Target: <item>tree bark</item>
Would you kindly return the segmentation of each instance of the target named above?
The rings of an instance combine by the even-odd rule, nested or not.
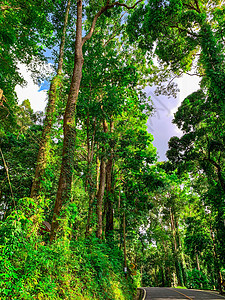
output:
[[[127,280],[127,259],[126,244],[126,222],[125,211],[123,214],[123,242],[124,258],[124,267],[125,277]]]
[[[95,27],[97,21],[100,16],[106,11],[116,6],[120,6],[125,7],[128,9],[133,9],[137,4],[144,0],[140,0],[134,5],[130,7],[123,3],[115,2],[109,5],[109,0],[107,0],[106,5],[102,7],[94,17],[89,31],[87,35],[82,38],[82,0],[77,0],[77,13],[76,30],[75,53],[74,67],[73,74],[64,117],[63,130],[64,128],[64,137],[62,158],[61,171],[59,181],[57,194],[54,209],[52,225],[52,228],[50,236],[50,241],[54,240],[59,224],[57,218],[59,216],[62,206],[70,199],[72,179],[72,174],[74,162],[76,131],[75,121],[76,107],[82,74],[82,69],[84,60],[83,55],[82,48],[84,43],[92,37]],[[97,231],[97,235],[101,235],[100,233],[102,229],[101,225]],[[102,158],[102,171],[104,174],[104,161]],[[99,212],[99,223],[102,218],[102,212]],[[100,209],[101,203],[101,196],[99,199]],[[100,181],[100,187],[101,185],[101,179]],[[103,186],[103,180],[102,183]]]
[[[50,241],[54,240],[59,224],[57,218],[58,217],[63,204],[65,204],[70,198],[71,193],[72,175],[74,163],[75,144],[76,136],[76,125],[75,121],[76,107],[82,74],[82,69],[84,60],[82,50],[82,0],[77,0],[77,14],[76,31],[75,52],[74,67],[72,79],[65,112],[64,119],[63,127],[64,131],[64,137],[62,158],[61,171],[59,181],[57,194],[54,209],[51,234],[50,237]]]
[[[171,228],[173,236],[174,250],[175,267],[176,271],[176,273],[179,287],[180,286],[184,285],[183,284],[182,276],[180,268],[180,263],[178,253],[178,252],[177,233],[176,235],[177,228],[176,230],[174,215],[171,209],[170,208],[170,212]]]
[[[112,170],[113,162],[112,158],[110,158],[107,163],[106,170],[106,227],[105,234],[106,232],[106,237],[111,237],[111,234],[112,236],[114,226],[113,221],[113,208],[112,193]]]
[[[96,235],[98,239],[102,238],[102,230],[103,226],[102,213],[103,200],[105,188],[106,174],[106,167],[105,158],[103,157],[101,158],[100,173],[100,180],[99,187],[97,195],[97,219],[98,217],[97,231]]]
[[[200,271],[200,266],[199,262],[198,253],[196,251],[195,255],[196,253],[196,262],[198,271]]]
[[[85,188],[87,192],[88,190],[89,196],[89,204],[87,220],[86,227],[85,236],[86,238],[89,234],[91,229],[90,223],[91,225],[91,219],[93,211],[93,206],[96,190],[94,187],[94,183],[92,182],[91,169],[92,164],[93,160],[94,151],[95,137],[95,125],[96,121],[94,118],[94,131],[93,133],[91,145],[90,144],[90,135],[89,131],[90,119],[88,114],[87,121],[87,140],[88,160],[88,167],[86,179],[86,184]]]
[[[105,228],[106,237],[112,237],[114,226],[114,218],[113,205],[113,201],[112,197],[113,195],[112,180],[113,160],[113,150],[111,147],[110,153],[110,157],[108,160],[106,168],[106,230]],[[112,133],[114,129],[114,125],[112,121],[110,124],[110,132]]]
[[[65,42],[66,36],[66,32],[70,7],[70,0],[68,0],[65,15],[63,29],[60,46],[58,65],[57,72],[56,76],[52,79],[50,87],[49,94],[48,104],[46,112],[46,116],[42,133],[37,160],[35,175],[32,185],[30,198],[37,198],[41,191],[41,183],[44,179],[44,175],[46,167],[47,162],[48,144],[49,146],[50,136],[54,120],[55,107],[56,103],[57,95],[57,91],[60,85],[60,76],[62,73]]]
[[[106,175],[106,169],[105,154],[105,150],[103,146],[102,150],[102,154],[100,168],[100,180],[97,193],[97,217],[98,219],[97,230],[96,234],[97,238],[102,238],[103,224],[103,216],[102,212],[103,208],[103,199],[105,191]],[[106,134],[108,132],[108,128],[107,123],[104,119],[103,122],[103,129]]]
[[[220,294],[222,294],[222,278],[219,265],[217,252],[215,239],[214,236],[211,224],[210,226],[210,231],[211,237],[213,244],[213,251],[214,261],[214,265],[217,276],[217,281]]]

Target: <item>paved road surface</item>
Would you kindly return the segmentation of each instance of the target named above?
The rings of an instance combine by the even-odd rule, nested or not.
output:
[[[149,288],[144,288],[146,292],[145,295],[146,295],[145,300],[173,300],[177,299],[188,300],[186,299],[193,300],[216,300],[225,299],[225,297],[218,294],[216,292],[204,291],[194,290],[184,289],[166,288],[153,287]]]

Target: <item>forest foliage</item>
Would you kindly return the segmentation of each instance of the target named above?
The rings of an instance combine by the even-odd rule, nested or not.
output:
[[[0,235],[0,299],[132,299],[138,286],[184,286],[188,288],[217,289],[222,294],[225,277],[225,240],[224,236],[225,218],[224,110],[225,88],[224,34],[225,30],[224,7],[220,1],[154,0],[133,2],[89,1],[58,0],[54,1],[42,0],[7,0],[0,4]],[[147,131],[146,121],[154,114],[154,105],[145,92],[145,86],[156,86],[158,94],[176,95],[177,89],[172,79],[183,74],[196,75],[201,79],[199,90],[184,99],[174,116],[174,122],[182,132],[182,136],[170,138],[166,162],[158,162],[157,151],[153,145],[153,135]],[[23,86],[25,82],[19,68],[19,63],[25,64],[36,82],[50,81],[47,97],[47,106],[44,112],[33,112],[28,98],[19,105],[15,89],[17,85]],[[50,58],[53,63],[51,74],[47,78],[43,71]]]

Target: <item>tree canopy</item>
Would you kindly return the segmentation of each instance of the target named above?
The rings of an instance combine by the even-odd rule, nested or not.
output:
[[[61,1],[33,0],[28,2],[22,0],[6,1],[0,4],[0,242],[0,299],[133,299],[137,286],[157,286],[217,289],[220,293],[224,293],[225,267],[225,242],[224,236],[225,216],[224,95],[225,67],[224,56],[224,8],[222,2],[177,0],[121,1]],[[199,89],[185,98],[175,114],[173,121],[182,132],[180,137],[172,137],[168,144],[167,161],[157,162],[157,150],[153,145],[153,135],[147,131],[146,121],[154,114],[154,104],[144,90],[146,86],[156,86],[158,94],[175,94],[177,90],[172,80],[183,74],[196,75],[201,78]],[[46,111],[34,112],[31,104],[33,99],[26,99],[19,105],[15,89],[17,85],[26,85],[19,68],[19,63],[24,63],[36,82],[49,81]],[[50,60],[52,65],[50,76],[46,77],[41,67]],[[167,91],[163,86],[166,82]]]

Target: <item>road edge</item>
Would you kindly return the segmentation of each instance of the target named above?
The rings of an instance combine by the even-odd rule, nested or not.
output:
[[[141,292],[140,293],[138,300],[145,300],[147,292],[146,292],[145,288],[141,288],[143,287],[137,289]]]

